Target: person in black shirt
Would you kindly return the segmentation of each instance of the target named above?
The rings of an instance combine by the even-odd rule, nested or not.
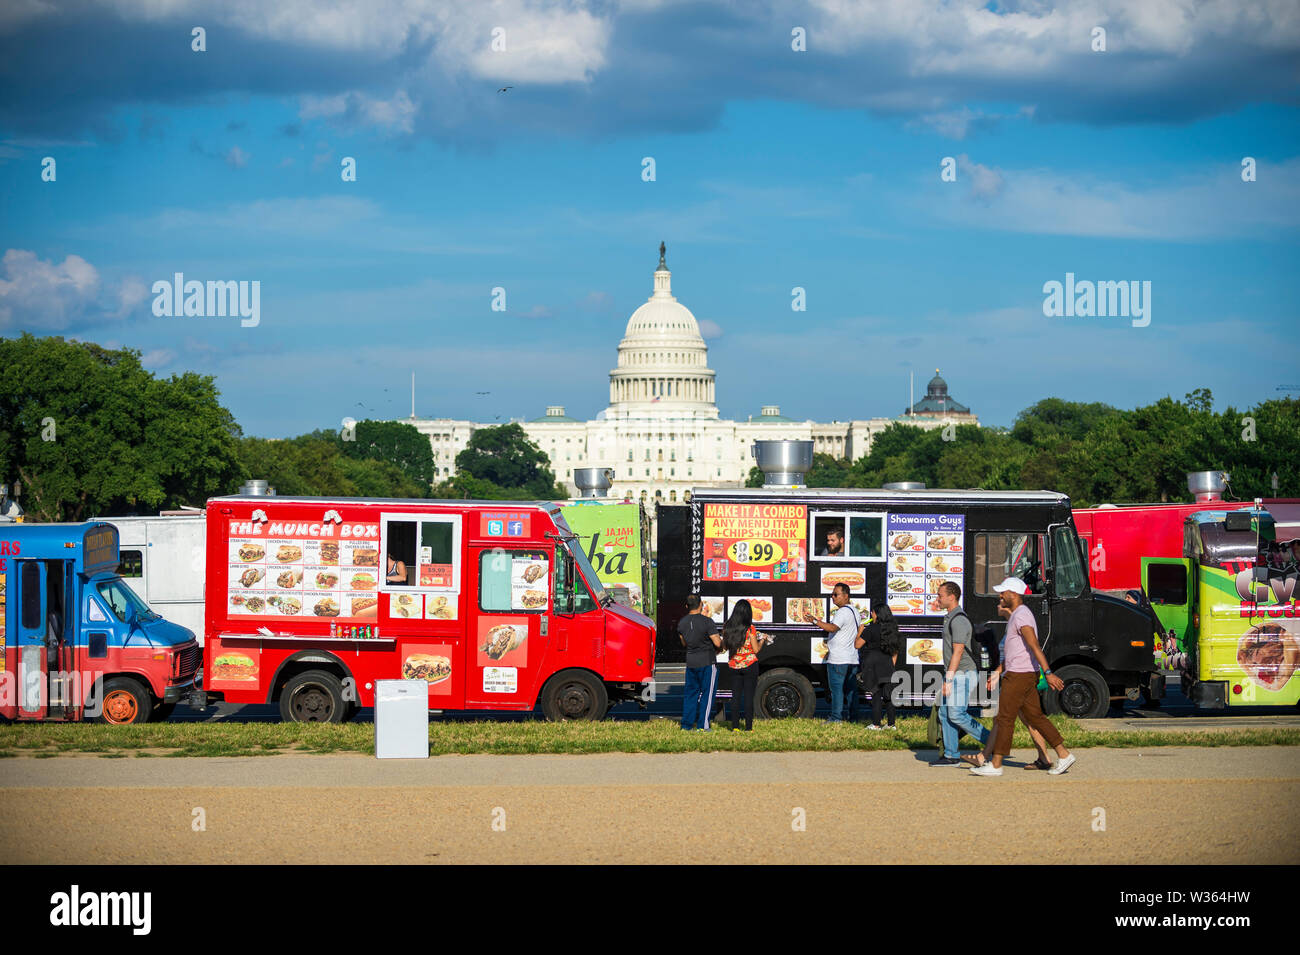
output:
[[[870,624],[864,624],[855,643],[861,654],[861,686],[872,695],[873,721],[867,729],[882,730],[882,709],[888,713],[887,729],[895,729],[895,708],[892,698],[892,679],[901,645],[899,629],[891,611],[886,606],[871,612]]]
[[[723,645],[716,626],[710,616],[708,605],[704,603],[699,595],[691,594],[686,599],[688,614],[680,620],[677,629],[686,652],[686,663],[683,710],[681,724],[682,730],[710,730],[709,719],[717,684],[716,655]]]

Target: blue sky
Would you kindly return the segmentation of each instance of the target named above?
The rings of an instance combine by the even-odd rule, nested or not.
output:
[[[628,316],[649,295],[659,241],[666,241],[675,292],[706,328],[723,416],[743,418],[774,402],[792,417],[827,420],[899,414],[914,370],[919,391],[936,366],[986,424],[1009,424],[1020,410],[1047,395],[1128,407],[1208,386],[1220,405],[1248,406],[1300,381],[1296,358],[1300,145],[1296,75],[1300,14],[1294,2],[868,3],[447,3],[395,0],[340,5],[115,1],[6,6],[0,33],[0,336],[28,331],[140,348],[151,371],[211,373],[246,433],[275,437],[338,424],[342,417],[409,414],[411,372],[417,373],[417,413],[488,421],[537,416],[552,402],[588,418],[607,404],[607,375]],[[236,318],[154,317],[151,285],[180,271],[189,279],[260,281],[261,324],[243,329]],[[1079,279],[1151,281],[1152,320],[1044,317],[1042,285],[1070,272]],[[205,25],[207,51],[191,51],[192,26]],[[806,288],[808,311],[791,311],[792,287]],[[356,158],[357,182],[341,181],[342,157]],[[957,182],[940,181],[943,157],[956,160]],[[41,181],[43,157],[56,159],[57,181]],[[1241,160],[1256,159],[1257,181],[1242,182]],[[791,29],[806,30],[807,51],[791,50]],[[507,311],[490,310],[496,286],[506,288]],[[641,180],[644,156],[655,157],[656,181]],[[1106,51],[1091,50],[1095,25],[1106,29]],[[493,28],[505,30],[505,51],[491,50]]]

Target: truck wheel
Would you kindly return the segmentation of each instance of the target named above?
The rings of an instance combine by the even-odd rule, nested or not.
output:
[[[162,703],[155,706],[151,716],[151,721],[156,722],[166,721],[172,714],[177,704],[176,703]]]
[[[1044,712],[1050,714],[1062,713],[1077,719],[1106,717],[1110,707],[1110,693],[1108,685],[1097,671],[1085,665],[1067,665],[1054,673],[1066,684],[1059,692],[1050,688],[1042,693]]]
[[[762,718],[810,718],[814,715],[816,703],[816,693],[811,681],[797,671],[787,668],[779,667],[762,672],[759,676],[756,687],[757,708]]]
[[[279,698],[280,715],[283,722],[320,722],[341,723],[347,718],[348,709],[343,697],[342,683],[336,676],[324,670],[309,670],[294,676],[284,685]]]
[[[589,672],[581,670],[568,670],[555,675],[547,683],[542,694],[542,709],[547,720],[554,721],[578,720],[587,721],[603,719],[608,707],[608,694],[604,684]]]
[[[126,677],[114,677],[104,682],[102,690],[102,707],[98,721],[105,723],[122,725],[144,723],[149,721],[153,708],[153,699],[151,693],[136,680]]]

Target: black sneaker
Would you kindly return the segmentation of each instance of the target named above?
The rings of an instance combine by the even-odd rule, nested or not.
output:
[[[961,760],[949,758],[945,756],[942,756],[929,764],[932,766],[957,766],[961,765]]]

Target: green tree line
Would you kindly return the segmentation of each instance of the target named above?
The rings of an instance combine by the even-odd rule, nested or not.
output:
[[[479,430],[457,458],[458,476],[434,487],[436,473],[430,441],[409,423],[363,420],[342,431],[320,430],[288,439],[247,437],[221,401],[213,377],[189,372],[161,379],[140,366],[140,351],[24,334],[17,338],[0,338],[0,481],[21,487],[21,502],[30,520],[52,521],[151,513],[181,506],[202,506],[209,497],[233,493],[249,478],[265,479],[282,495],[392,497],[556,498],[566,496],[549,469],[549,461],[517,425]]]
[[[1100,403],[1076,403],[1048,397],[1021,412],[1010,429],[982,428],[968,425],[929,430],[897,422],[875,436],[869,454],[851,463],[818,453],[806,478],[809,487],[876,487],[895,481],[922,481],[929,487],[999,490],[1049,489],[1066,493],[1075,506],[1094,506],[1101,503],[1190,502],[1185,473],[1200,470],[1227,470],[1233,497],[1300,497],[1300,399],[1266,400],[1249,409],[1214,411],[1212,393],[1200,388],[1177,401],[1169,397],[1128,411]],[[762,486],[762,473],[751,469],[748,486]]]

